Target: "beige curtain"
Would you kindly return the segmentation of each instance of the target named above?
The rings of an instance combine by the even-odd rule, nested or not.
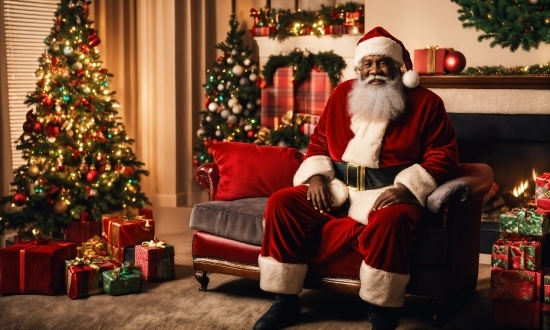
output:
[[[206,67],[215,57],[214,44],[216,1],[170,0],[94,0],[92,14],[102,42],[99,47],[101,59],[104,67],[114,74],[111,87],[116,93],[116,98],[120,104],[119,112],[126,127],[129,137],[135,139],[134,150],[140,160],[146,164],[145,168],[150,171],[150,175],[143,179],[141,186],[154,206],[165,207],[186,206],[205,199],[206,195],[198,187],[194,181],[194,168],[192,164],[193,146],[195,142],[203,94],[202,86],[204,82]]]

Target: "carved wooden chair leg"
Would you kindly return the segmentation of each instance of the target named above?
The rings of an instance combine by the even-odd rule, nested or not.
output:
[[[202,271],[195,271],[195,278],[200,284],[199,292],[200,291],[206,292],[209,281],[209,279],[206,274],[208,274],[206,272]]]

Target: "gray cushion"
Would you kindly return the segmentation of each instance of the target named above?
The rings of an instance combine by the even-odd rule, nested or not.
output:
[[[261,245],[263,236],[263,217],[268,198],[266,197],[260,197],[258,198],[248,198],[230,201],[215,201],[199,203],[194,206],[191,213],[190,222],[190,227],[195,230],[201,230],[215,235],[240,241],[256,245]]]

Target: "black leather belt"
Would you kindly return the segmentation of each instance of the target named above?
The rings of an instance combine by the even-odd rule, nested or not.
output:
[[[382,168],[369,168],[348,162],[333,162],[336,178],[340,179],[347,186],[352,189],[361,191],[366,190],[376,189],[391,185],[394,183],[395,178],[399,172],[408,167],[412,164],[405,164]]]

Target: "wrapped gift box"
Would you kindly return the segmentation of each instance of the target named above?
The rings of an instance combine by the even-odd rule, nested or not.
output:
[[[426,49],[414,49],[414,57],[413,68],[420,74],[444,74],[444,60],[448,50],[441,48],[431,47]]]
[[[499,216],[500,231],[504,233],[514,234],[518,234],[522,236],[526,236],[541,237],[547,234],[549,230],[549,218],[546,214],[534,209],[518,208],[513,208],[513,209]]]
[[[303,125],[304,129],[304,133],[307,137],[308,136],[312,135],[320,119],[320,116],[318,115],[310,115],[306,114],[305,116],[309,117],[308,118],[308,122]]]
[[[161,241],[152,241],[150,242],[145,242],[135,247],[135,254],[136,265],[140,267],[145,281],[152,281],[169,280],[174,279],[175,275],[174,256],[174,246],[165,243]]]
[[[115,269],[106,271],[102,273],[103,279],[103,291],[108,294],[113,296],[134,293],[139,293],[141,290],[142,276],[142,272],[132,264],[126,262],[120,268],[116,267]]]
[[[261,125],[268,128],[278,128],[280,123],[279,120],[288,110],[294,110],[295,106],[294,79],[294,69],[291,67],[282,67],[277,69],[273,77],[273,85],[266,87],[261,90]]]
[[[544,197],[540,197],[536,198],[536,203],[537,209],[550,211],[550,197],[546,197],[546,195],[542,196]]]
[[[115,268],[115,264],[108,261],[104,261],[100,259],[91,261],[85,259],[77,258],[73,260],[65,260],[65,281],[67,294],[71,299],[75,299],[103,293],[103,278],[102,273],[107,270],[112,270]]]
[[[526,270],[539,270],[541,263],[541,243],[537,241],[525,241],[527,240],[514,241],[502,239],[498,239],[493,245],[491,257],[491,263],[493,267],[497,267],[505,269]]]
[[[550,303],[550,267],[544,267],[543,270],[543,276],[542,287],[543,285],[542,292],[542,297],[541,301],[545,303]]]
[[[276,27],[274,26],[269,26],[259,27],[257,26],[250,29],[250,32],[253,37],[256,36],[256,37],[261,36],[270,36],[270,35],[275,33],[276,31]]]
[[[542,277],[542,271],[510,270],[495,268],[491,269],[491,282],[490,291],[492,299],[511,300],[526,302],[540,301]]]
[[[20,242],[0,250],[0,295],[21,294],[38,294],[53,295],[64,290],[64,274],[65,260],[75,259],[76,255],[76,245],[71,242],[53,242],[46,240]]]
[[[327,102],[332,92],[333,88],[331,84],[330,79],[327,73],[312,69],[307,78],[300,84],[296,90],[295,99],[296,111],[303,113],[307,113],[318,116],[322,115]]]
[[[541,305],[539,301],[533,302],[528,302],[505,300],[493,300],[493,326],[500,328],[502,327],[508,329],[540,329],[541,323]]]
[[[94,236],[102,236],[102,223],[98,221],[71,221],[67,227],[64,232],[65,241],[72,242],[76,244],[76,246],[81,246],[83,242],[85,242]]]
[[[107,246],[107,251],[109,256],[117,260],[122,263],[126,262],[135,263],[135,246],[118,247],[108,243]]]
[[[549,185],[550,187],[550,172],[546,172],[542,174],[535,177],[535,195],[536,199],[539,196],[543,195],[549,191],[550,190]]]
[[[106,218],[102,219],[104,236],[108,244],[117,247],[123,247],[139,245],[144,241],[149,241],[154,239],[154,220],[146,218],[142,216],[137,216],[130,218],[124,217]]]
[[[80,250],[79,257],[86,259],[94,259],[108,256],[107,255],[107,245],[106,241],[97,235],[94,235],[93,237],[82,244],[82,248]],[[78,252],[78,247],[77,250]]]
[[[343,25],[330,25],[324,27],[324,34],[327,35],[339,35],[346,34],[347,32],[347,27]]]

